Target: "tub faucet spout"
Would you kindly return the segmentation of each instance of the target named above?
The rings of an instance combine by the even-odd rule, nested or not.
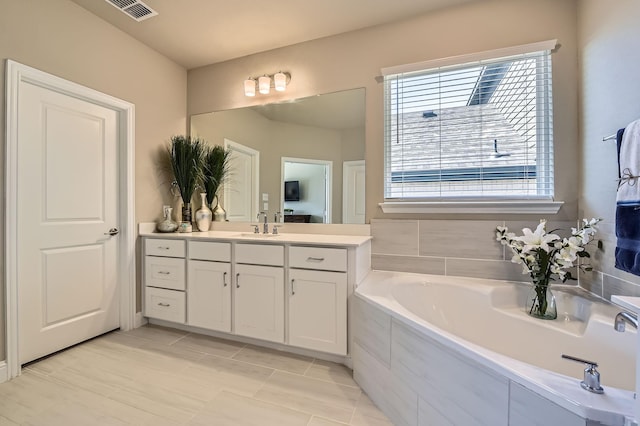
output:
[[[625,332],[626,323],[630,324],[633,328],[638,329],[638,320],[637,315],[623,311],[616,315],[614,325],[615,330],[619,332]]]

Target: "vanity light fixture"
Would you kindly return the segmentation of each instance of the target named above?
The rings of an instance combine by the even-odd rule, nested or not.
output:
[[[244,81],[244,88],[245,96],[250,97],[254,97],[256,94],[256,83],[255,79],[251,78],[249,78]]]
[[[250,77],[244,81],[244,90],[245,96],[250,97],[256,96],[256,90],[261,94],[269,94],[272,87],[279,92],[285,91],[287,85],[291,79],[291,75],[286,72],[278,71],[280,72],[270,75],[266,74],[255,78],[254,77]]]
[[[284,73],[280,71],[279,73],[274,74],[274,86],[276,91],[283,91],[286,89],[287,77]]]
[[[259,92],[262,94],[270,94],[271,79],[269,76],[265,75],[258,77],[258,84]]]

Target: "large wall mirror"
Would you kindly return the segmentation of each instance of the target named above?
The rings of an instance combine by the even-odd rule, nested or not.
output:
[[[221,198],[229,221],[255,221],[258,212],[265,211],[272,222],[276,212],[282,212],[286,222],[331,223],[365,223],[365,167],[364,163],[365,143],[365,88],[360,88],[283,102],[201,114],[191,116],[191,135],[204,139],[210,144],[222,145],[231,150],[230,175]]]

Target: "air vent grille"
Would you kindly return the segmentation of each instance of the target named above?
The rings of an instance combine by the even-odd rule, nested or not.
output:
[[[117,8],[130,17],[135,20],[139,22],[159,14],[147,5],[141,1],[137,0],[104,0],[108,3]]]

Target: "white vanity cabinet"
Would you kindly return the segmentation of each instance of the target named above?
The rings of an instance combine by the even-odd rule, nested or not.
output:
[[[235,334],[276,342],[284,343],[285,330],[284,291],[284,246],[267,244],[235,244],[235,267],[234,306],[233,313]]]
[[[342,248],[307,247],[289,246],[289,285],[288,304],[289,344],[300,347],[346,356],[347,350],[347,250]]]
[[[349,357],[349,325],[348,298],[370,269],[371,244],[368,236],[309,234],[268,235],[248,236],[230,232],[216,232],[185,234],[157,234],[152,231],[142,232],[144,252],[143,266],[144,315],[156,324],[201,332],[209,331],[211,335],[247,342],[261,343],[280,349],[314,354],[322,358],[322,354]]]
[[[227,332],[231,332],[231,244],[227,242],[211,242],[189,241],[189,251],[187,289],[187,324],[207,329]]]
[[[145,292],[145,303],[144,310],[145,316],[184,324],[186,317],[186,297],[185,248],[186,242],[180,240],[146,239],[145,244],[144,276]]]

